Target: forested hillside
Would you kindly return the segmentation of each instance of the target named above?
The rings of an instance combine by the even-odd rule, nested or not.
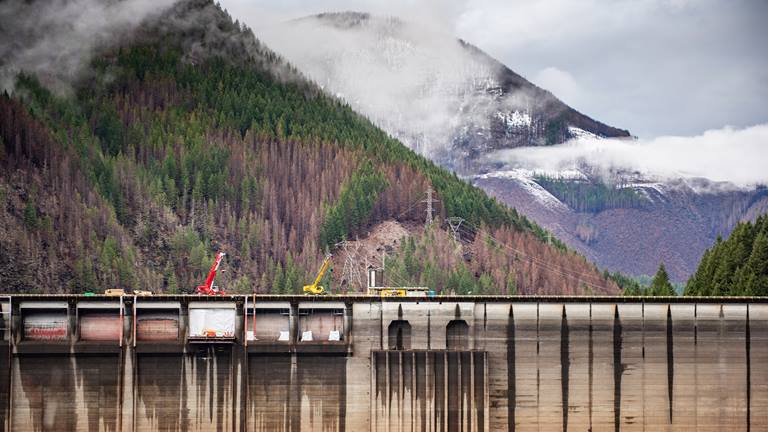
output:
[[[698,268],[685,287],[685,295],[698,296],[713,295],[736,296],[768,296],[768,215],[764,215],[757,218],[755,223],[739,223],[726,241],[719,238],[715,245],[704,253]]]
[[[647,200],[633,188],[623,187],[616,185],[607,184],[600,179],[589,179],[581,181],[576,181],[543,175],[536,175],[534,178],[537,183],[572,209],[580,212],[595,213],[614,208],[640,208]]]
[[[560,242],[544,243],[548,236],[541,228],[401,145],[339,101],[324,95],[209,0],[183,1],[157,21],[146,24],[129,39],[104,49],[91,61],[91,70],[73,85],[73,95],[60,96],[49,91],[38,77],[21,74],[13,92],[0,96],[0,195],[5,205],[0,215],[0,290],[8,292],[79,292],[117,287],[148,289],[157,292],[191,292],[207,271],[217,250],[229,253],[219,284],[231,292],[297,292],[328,250],[340,239],[365,236],[370,226],[389,219],[424,223],[424,190],[435,189],[437,219],[458,215],[493,237],[515,245],[513,253],[478,250],[461,257],[471,283],[490,292],[549,293],[615,292],[617,288],[580,255],[566,250]],[[456,266],[447,249],[424,246],[412,275],[436,272],[448,274]],[[425,282],[465,286],[469,283],[425,278]],[[403,249],[391,259],[405,259],[411,249]],[[435,237],[445,237],[437,224]]]

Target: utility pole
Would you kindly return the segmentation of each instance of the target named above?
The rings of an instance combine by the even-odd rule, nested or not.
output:
[[[387,253],[385,249],[383,249],[382,252],[382,262],[381,266],[382,270],[384,270],[386,269],[385,265],[386,263],[386,259]]]

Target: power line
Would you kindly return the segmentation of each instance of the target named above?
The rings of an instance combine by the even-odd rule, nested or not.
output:
[[[400,274],[388,273],[385,272],[385,278],[393,279],[396,285],[393,286],[399,286],[404,287],[414,285],[408,282],[408,278],[407,275],[403,274],[404,269],[400,269]],[[382,268],[384,268],[384,261],[389,257],[386,253],[382,258]]]
[[[342,283],[345,279],[350,286],[356,280],[359,286],[363,286],[359,266],[360,268],[361,259],[359,255],[359,250],[361,246],[358,239],[353,247],[351,242],[345,240],[334,245],[336,249],[343,249],[345,256],[345,261],[342,272],[341,279]],[[438,202],[431,199],[431,188],[426,192],[427,200],[421,200],[425,193],[421,193],[412,201],[408,207],[392,219],[397,220],[410,211],[418,204],[425,202]],[[399,277],[395,277],[396,282],[402,286],[409,286]],[[382,258],[382,267],[383,267],[385,258]]]
[[[462,239],[460,234],[462,231],[473,237],[480,233],[485,235],[491,239],[497,244],[515,253],[515,256],[508,253],[505,254],[511,258],[524,259],[541,268],[564,277],[574,279],[586,285],[600,289],[604,289],[604,285],[596,279],[594,275],[585,273],[565,271],[552,267],[546,263],[518,249],[512,247],[495,237],[488,232],[481,229],[476,225],[460,217],[449,217],[447,221],[456,241],[461,243]],[[411,210],[413,206],[419,203],[429,202],[429,189],[426,194],[428,199],[415,201],[407,208],[397,216],[396,219]],[[404,275],[400,275],[401,277],[395,278],[398,282],[402,284]],[[474,228],[474,231],[470,230],[468,226]],[[552,243],[550,239],[548,243]],[[419,198],[424,195],[423,193]]]
[[[396,216],[395,215],[394,219],[398,219],[404,215],[412,209],[417,204],[424,202],[421,198],[424,196],[424,192],[417,197],[415,201],[414,201],[402,212]]]
[[[565,277],[573,278],[585,284],[596,288],[603,289],[604,285],[593,282],[596,281],[595,276],[587,273],[565,271],[552,267],[538,259],[531,256],[526,253],[514,248],[499,240],[488,232],[481,229],[475,225],[469,222],[465,223],[472,226],[476,229],[474,234],[482,233],[491,239],[497,244],[515,253],[514,257],[508,253],[506,254],[512,258],[523,258],[544,269]],[[470,230],[468,233],[473,234]]]
[[[518,249],[514,248],[499,240],[491,234],[483,230],[478,230],[474,233],[468,230],[468,233],[477,235],[478,233],[483,234],[493,240],[497,244],[515,253],[514,256],[507,254],[513,258],[521,258],[526,259],[534,264],[562,275],[564,276],[577,277],[581,279],[587,279],[595,277],[590,274],[578,272],[570,272],[570,274],[566,274],[567,272],[551,267],[544,262]]]
[[[606,287],[592,274],[563,270],[552,267],[545,262],[507,244],[476,225],[460,217],[451,217],[446,220],[451,230],[454,240],[460,243],[462,242],[461,231],[473,237],[479,234],[483,234],[500,246],[508,250],[504,253],[512,259],[524,259],[543,269],[567,278],[571,278],[591,287],[602,289]],[[430,186],[425,193],[420,194],[406,209],[393,218],[397,220],[410,211],[418,204],[427,203],[425,222],[425,228],[435,221],[433,215],[434,210],[433,203],[440,202],[432,197],[434,191]],[[411,279],[403,274],[398,275],[389,273],[384,276],[393,280],[401,286],[411,285],[403,279]],[[551,245],[551,233],[546,242]],[[382,268],[387,256],[385,252],[385,257],[382,258]],[[421,198],[426,194],[426,199]],[[509,251],[514,252],[512,256]]]
[[[359,241],[351,242],[346,240],[336,244],[337,248],[339,245],[343,249],[345,257],[345,261],[342,272],[340,283],[347,282],[348,286],[352,286],[355,281],[357,284],[356,289],[362,286],[362,277],[360,271],[360,263],[359,250],[361,246]]]

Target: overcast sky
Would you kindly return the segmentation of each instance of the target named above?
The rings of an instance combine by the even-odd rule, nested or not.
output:
[[[478,46],[533,82],[549,90],[576,109],[611,125],[628,129],[635,135],[648,138],[664,135],[693,135],[725,126],[744,127],[768,122],[768,10],[767,0],[441,0],[416,2],[405,0],[220,0],[221,4],[236,18],[250,25],[258,36],[260,27],[284,20],[321,12],[352,10],[391,15],[414,21],[429,21]]]

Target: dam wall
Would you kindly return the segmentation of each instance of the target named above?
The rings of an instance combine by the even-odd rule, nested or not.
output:
[[[0,298],[0,430],[11,431],[588,431],[768,431],[768,302],[758,298],[478,297],[383,298],[363,296],[178,296],[124,297],[19,295]]]

